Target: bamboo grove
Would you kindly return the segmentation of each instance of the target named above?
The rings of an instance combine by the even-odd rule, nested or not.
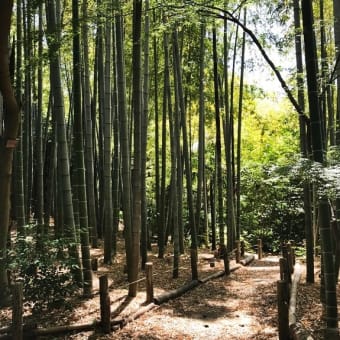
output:
[[[173,278],[179,275],[180,256],[190,244],[192,278],[197,279],[197,249],[201,244],[216,249],[218,244],[225,244],[230,253],[241,236],[241,172],[243,99],[246,88],[244,76],[248,45],[255,47],[276,77],[290,103],[300,130],[300,154],[327,167],[327,151],[339,144],[339,88],[340,10],[338,1],[295,0],[291,2],[221,1],[132,1],[107,0],[87,1],[56,0],[36,1],[18,0],[14,2],[0,1],[0,89],[3,102],[0,151],[1,166],[0,175],[0,302],[5,303],[9,286],[6,263],[10,227],[15,228],[18,235],[34,237],[36,247],[42,246],[46,239],[67,239],[69,255],[75,263],[72,274],[86,296],[91,296],[92,284],[90,249],[104,244],[104,263],[110,264],[116,254],[118,232],[123,225],[130,296],[136,296],[138,272],[146,264],[152,239],[158,240],[158,257],[163,258],[170,236],[173,249]],[[337,310],[335,292],[340,257],[338,244],[331,233],[330,202],[334,208],[336,223],[340,212],[339,196],[332,203],[323,193],[316,198],[310,180],[303,182],[307,263],[307,282],[314,282],[314,240],[320,240],[323,261],[324,301],[326,307],[327,327],[331,332],[337,329]],[[277,25],[285,14],[291,21],[291,44],[295,46],[296,64],[290,80],[285,80],[268,55],[261,39],[246,25],[253,5],[268,8],[278,15]],[[318,230],[311,222],[318,218]]]

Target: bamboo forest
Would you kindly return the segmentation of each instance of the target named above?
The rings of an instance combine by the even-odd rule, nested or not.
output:
[[[339,339],[340,193],[340,0],[124,0],[0,0],[0,339],[224,339],[255,340],[278,339]]]

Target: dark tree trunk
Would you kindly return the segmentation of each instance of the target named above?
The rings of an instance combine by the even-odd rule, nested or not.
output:
[[[310,113],[313,159],[317,162],[323,164],[325,160],[324,157],[322,126],[322,120],[319,103],[318,88],[317,76],[318,72],[317,67],[317,54],[314,30],[314,24],[312,2],[311,0],[302,0],[303,34],[304,34],[306,67],[307,77],[308,97]],[[321,247],[325,282],[326,333],[328,332],[333,333],[334,330],[338,331],[336,292],[336,285],[333,256],[331,251],[332,247],[331,229],[330,222],[329,206],[327,198],[322,196],[319,202],[319,220]]]
[[[9,47],[8,42],[11,24],[11,20],[13,1],[9,0],[0,1],[0,91],[2,96],[5,109],[4,113],[3,130],[1,131],[0,156],[1,167],[0,168],[0,259],[0,306],[9,302],[7,271],[5,266],[6,260],[6,248],[9,222],[10,202],[10,190],[12,169],[13,149],[15,146],[15,141],[17,137],[19,125],[19,108],[17,104],[11,82],[9,66]]]

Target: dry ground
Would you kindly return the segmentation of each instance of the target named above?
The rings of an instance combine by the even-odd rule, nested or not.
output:
[[[230,276],[217,278],[202,284],[178,298],[165,303],[143,315],[138,319],[115,331],[108,335],[93,331],[46,338],[47,339],[180,339],[240,339],[264,339],[278,339],[277,329],[276,282],[279,278],[278,256],[268,256],[261,260],[256,260],[246,267],[242,267],[233,272]],[[98,271],[96,277],[106,273],[109,277],[110,287],[111,309],[113,316],[119,318],[130,315],[139,309],[145,302],[145,282],[141,272],[139,287],[139,293],[135,299],[128,299],[127,294],[127,285],[126,276],[123,272],[124,259],[123,254],[119,252],[114,264],[110,266],[101,264]],[[76,299],[72,302],[74,307],[73,311],[58,310],[44,315],[31,315],[28,307],[25,312],[25,322],[38,322],[39,327],[49,327],[58,325],[87,323],[99,318],[100,312],[99,308],[98,279],[95,278],[95,294],[93,298],[86,300]],[[190,259],[188,254],[181,256],[180,278],[172,280],[172,258],[170,253],[166,255],[164,259],[157,259],[156,248],[154,252],[149,254],[149,261],[153,262],[155,295],[174,289],[190,281]],[[299,291],[298,304],[298,318],[306,328],[313,332],[316,338],[321,338],[320,328],[322,328],[321,311],[318,285],[305,285],[303,275]],[[200,279],[216,271],[223,270],[223,262],[217,262],[215,267],[211,268],[206,258],[212,255],[208,250],[201,250],[199,258],[199,269]],[[2,309],[0,313],[0,327],[10,324],[10,309]],[[98,258],[101,263],[102,253],[100,249],[92,250],[92,256]],[[232,259],[231,266],[236,265]]]

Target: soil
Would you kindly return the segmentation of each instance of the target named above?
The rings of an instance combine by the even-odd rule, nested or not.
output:
[[[98,330],[64,335],[56,337],[45,337],[45,339],[172,339],[180,340],[199,339],[264,339],[278,339],[276,283],[279,278],[279,257],[267,254],[262,260],[256,259],[246,266],[241,266],[227,277],[223,276],[203,283],[179,297],[154,308],[133,321],[107,335]],[[92,257],[99,259],[99,268],[95,273],[93,298],[88,299],[74,298],[72,302],[72,311],[60,309],[38,315],[32,315],[30,308],[25,308],[24,323],[36,322],[39,327],[49,327],[60,325],[89,323],[100,318],[98,287],[98,277],[106,273],[109,277],[112,318],[120,319],[131,315],[145,305],[145,283],[143,271],[140,275],[139,292],[136,298],[127,298],[127,278],[124,272],[124,253],[122,247],[111,266],[102,264],[102,249],[92,249]],[[172,280],[172,262],[171,247],[164,259],[158,259],[156,246],[153,251],[149,253],[148,261],[153,263],[154,292],[155,296],[179,287],[191,281],[190,270],[190,257],[188,253],[181,256],[180,263],[180,277]],[[319,284],[307,285],[303,274],[298,290],[297,320],[318,339],[322,338],[322,308],[319,297]],[[209,249],[200,249],[198,266],[200,279],[223,269],[223,261],[216,261],[215,266],[211,268],[209,259],[213,256]],[[9,326],[11,321],[11,309],[0,309],[0,327]],[[231,259],[231,267],[236,265],[235,260]]]

